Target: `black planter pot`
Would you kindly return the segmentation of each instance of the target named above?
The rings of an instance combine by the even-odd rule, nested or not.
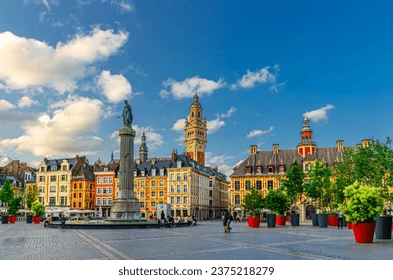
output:
[[[290,217],[290,221],[292,226],[299,226],[300,216],[300,214],[291,214]]]
[[[316,214],[311,214],[312,221],[312,225],[314,226],[318,226],[318,215]]]
[[[2,215],[2,224],[8,224],[8,215]]]
[[[268,228],[269,227],[276,227],[276,214],[267,214],[266,219]]]
[[[325,227],[327,228],[328,226],[328,214],[318,214],[318,225],[320,228]]]
[[[378,217],[377,218],[377,222],[376,226],[375,235],[376,239],[391,239],[392,225],[392,216],[380,216]]]
[[[31,215],[27,215],[26,218],[26,223],[32,223],[32,216]]]

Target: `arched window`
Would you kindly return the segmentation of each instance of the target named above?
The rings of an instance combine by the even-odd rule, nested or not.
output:
[[[200,112],[198,112],[198,118],[200,118]]]

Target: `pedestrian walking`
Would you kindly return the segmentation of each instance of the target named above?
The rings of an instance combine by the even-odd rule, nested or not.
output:
[[[343,219],[344,221],[343,215],[341,211],[340,210],[337,214],[338,218],[338,229],[343,228],[343,221],[344,223]]]
[[[223,216],[223,225],[225,233],[230,233],[229,229],[228,228],[229,214],[227,210]]]
[[[229,212],[228,215],[229,215],[228,218],[228,223],[227,225],[229,232],[234,230],[233,229],[232,227],[231,229],[231,224],[234,219],[233,218],[232,214]]]

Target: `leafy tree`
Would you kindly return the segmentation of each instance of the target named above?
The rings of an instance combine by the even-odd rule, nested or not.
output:
[[[21,197],[14,197],[9,201],[8,214],[10,216],[16,216],[18,212],[20,205],[21,202],[23,197],[19,196]]]
[[[33,216],[37,216],[40,217],[44,215],[45,213],[45,207],[41,202],[37,201],[35,201],[32,205],[31,209],[33,213]]]
[[[289,197],[280,189],[270,189],[265,199],[265,201],[266,207],[274,213],[280,216],[285,216],[285,211],[286,211],[290,208],[291,202],[290,204]]]
[[[250,193],[249,193],[245,196],[243,200],[242,207],[243,207],[245,212],[250,212],[250,216],[253,217],[259,217],[260,215],[261,210],[264,206],[264,199],[261,193],[257,191],[255,187],[251,187],[253,188],[250,188]]]
[[[309,173],[309,182],[306,186],[306,195],[315,201],[317,205],[317,208],[323,210],[321,211],[326,212],[331,200],[331,178],[332,172],[330,168],[325,166],[322,162],[316,161],[312,167]]]
[[[384,206],[384,201],[380,194],[380,189],[375,187],[371,187],[366,185],[361,185],[356,181],[355,183],[345,188],[344,193],[347,200],[345,204],[340,205],[339,209],[342,211],[346,218],[346,220],[354,224],[361,222],[374,222],[374,218],[382,214]]]
[[[8,205],[12,198],[13,200],[14,196],[14,191],[12,190],[10,181],[7,178],[3,186],[0,191],[0,201],[1,201],[7,205]]]
[[[354,160],[353,156],[355,151],[352,149],[345,149],[343,155],[343,162],[339,163],[332,167],[332,179],[333,177],[332,186],[332,199],[333,207],[337,207],[338,205],[343,203],[345,199],[344,190],[346,187],[354,183],[356,179],[354,171]]]
[[[362,146],[359,145],[353,156],[354,166],[354,174],[357,181],[362,185],[367,185],[377,187],[380,191],[381,196],[386,200],[390,202],[390,197],[388,192],[388,188],[393,185],[393,151],[391,147],[391,142],[390,137],[384,142],[372,139],[368,145]]]
[[[295,208],[296,209],[297,202],[302,195],[304,191],[304,181],[305,175],[302,168],[298,163],[296,159],[291,165],[286,175],[286,179],[283,180],[283,186],[287,195],[292,199],[292,203],[294,204]]]
[[[37,200],[38,196],[38,191],[37,186],[33,186],[32,188],[27,188],[24,197],[27,209],[31,209],[32,205],[33,202]]]

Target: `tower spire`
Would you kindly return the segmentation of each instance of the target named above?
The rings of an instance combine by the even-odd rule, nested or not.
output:
[[[141,139],[141,145],[139,149],[139,157],[141,161],[142,162],[146,162],[148,157],[148,148],[146,144],[146,138],[144,130],[143,131]]]
[[[184,132],[185,139],[184,141],[186,148],[186,152],[187,156],[196,161],[202,165],[205,165],[205,150],[207,142],[207,121],[203,117],[202,113],[203,109],[199,101],[199,97],[197,93],[193,97],[193,101],[189,109],[189,115],[186,119],[185,123]]]

